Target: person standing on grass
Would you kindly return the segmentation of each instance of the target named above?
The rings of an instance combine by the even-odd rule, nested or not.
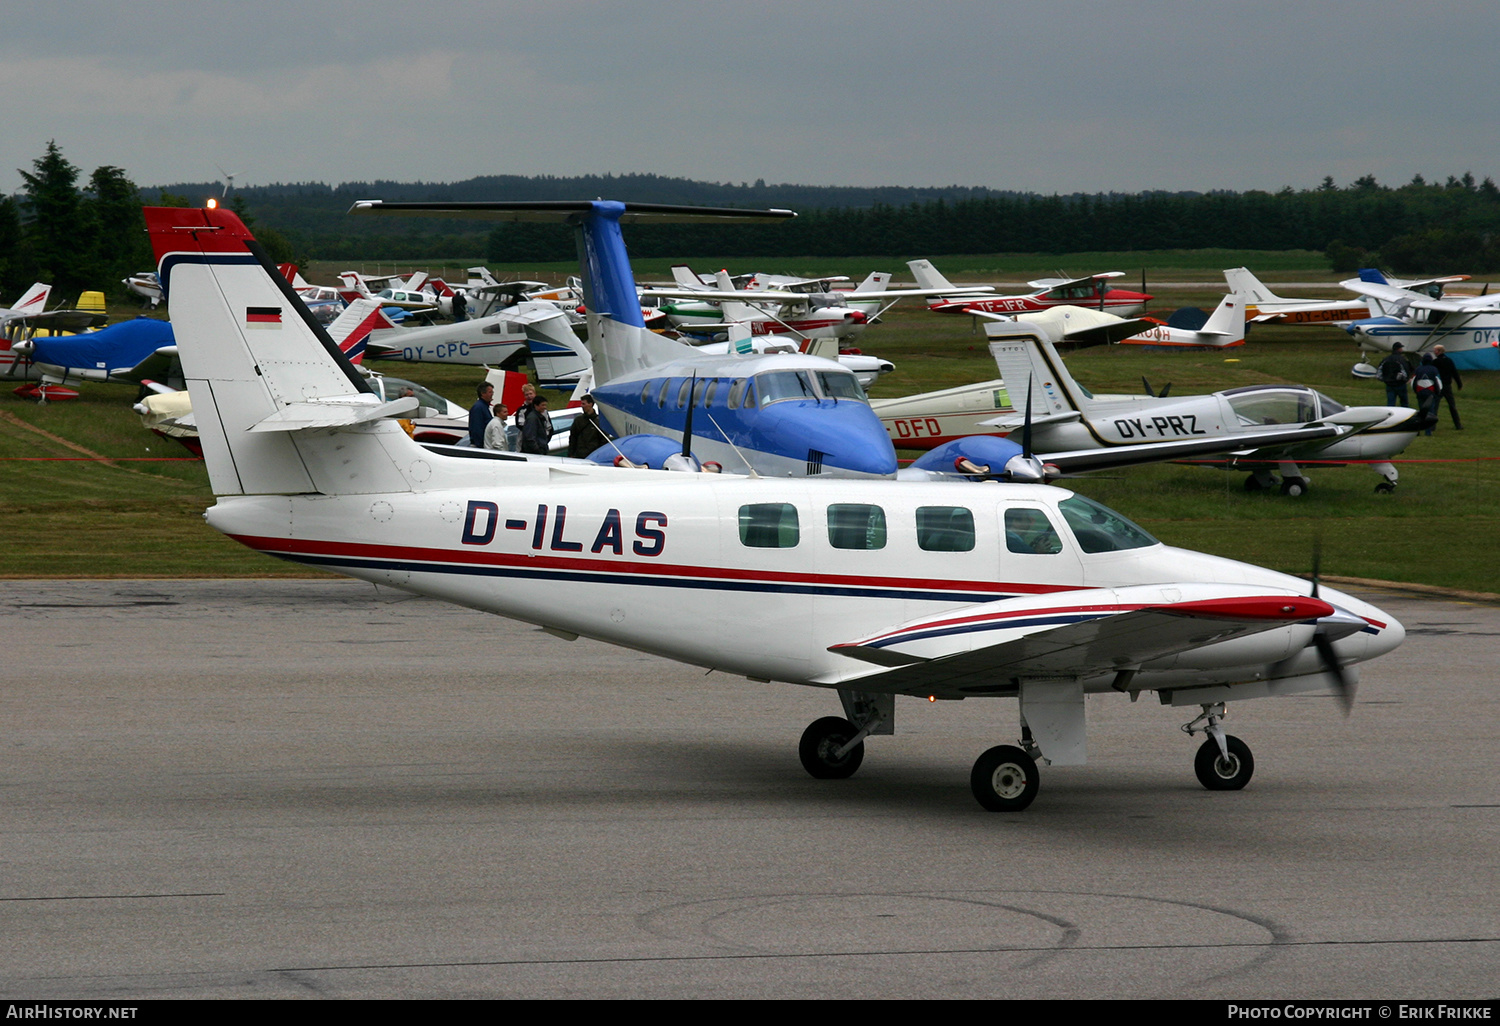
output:
[[[1404,356],[1404,345],[1397,341],[1392,346],[1391,354],[1379,365],[1378,374],[1387,389],[1386,405],[1408,407],[1407,390],[1407,382],[1410,376],[1409,367]]]
[[[1452,418],[1453,425],[1456,430],[1463,430],[1456,407],[1455,389],[1462,389],[1463,384],[1453,359],[1446,355],[1445,347],[1437,344],[1433,349],[1434,363],[1442,380],[1441,398],[1445,399]]]

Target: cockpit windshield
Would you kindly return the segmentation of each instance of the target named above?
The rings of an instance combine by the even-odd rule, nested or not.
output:
[[[868,402],[864,392],[853,374],[844,370],[790,371],[771,371],[754,376],[761,406],[786,399],[803,399]]]
[[[1080,495],[1075,495],[1059,503],[1059,508],[1083,553],[1097,553],[1133,549],[1159,544],[1155,538],[1121,515]]]

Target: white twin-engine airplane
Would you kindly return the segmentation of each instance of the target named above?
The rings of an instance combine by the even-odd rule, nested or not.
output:
[[[1254,768],[1248,747],[1222,730],[1227,701],[1334,687],[1349,702],[1355,664],[1390,651],[1403,640],[1403,626],[1365,601],[1261,568],[1164,546],[1119,515],[1069,491],[1049,486],[746,477],[633,469],[422,446],[395,424],[415,400],[381,401],[302,306],[232,211],[149,207],[144,213],[168,292],[216,503],[206,514],[210,525],[258,551],[529,622],[563,638],[585,636],[732,674],[837,690],[845,715],[815,721],[801,738],[800,759],[813,777],[847,777],[860,765],[867,736],[893,733],[896,694],[941,700],[1018,697],[1022,738],[983,753],[970,774],[974,795],[987,810],[1025,809],[1037,793],[1039,760],[1065,766],[1085,762],[1085,695],[1156,691],[1164,703],[1198,710],[1187,729],[1208,735],[1195,760],[1198,778],[1210,789],[1243,788]],[[748,214],[598,201],[566,206],[584,241],[585,271],[626,260],[618,234],[601,223]]]

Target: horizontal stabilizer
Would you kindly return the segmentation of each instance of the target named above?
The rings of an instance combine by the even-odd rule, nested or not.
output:
[[[250,432],[285,432],[348,427],[414,412],[419,405],[415,396],[406,396],[378,404],[356,401],[328,401],[293,403],[283,407],[273,414],[250,427]]]

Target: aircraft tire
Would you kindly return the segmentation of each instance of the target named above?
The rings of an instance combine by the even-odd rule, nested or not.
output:
[[[1034,799],[1039,788],[1039,777],[1035,761],[1022,749],[1012,746],[997,746],[986,751],[977,759],[971,772],[971,788],[976,799],[986,810],[994,812],[1018,812],[1028,807]]]
[[[1196,755],[1194,765],[1196,775],[1204,787],[1210,790],[1238,790],[1244,788],[1254,773],[1254,761],[1248,746],[1236,736],[1227,736],[1226,741],[1229,755],[1227,760],[1222,757],[1217,742],[1211,737],[1200,747]]]
[[[1281,494],[1295,498],[1304,495],[1311,488],[1308,479],[1301,477],[1290,477],[1283,480],[1280,488]]]
[[[1387,481],[1382,481],[1375,486],[1374,492],[1378,494],[1389,494],[1395,491],[1396,486],[1393,482]]]
[[[1244,489],[1247,492],[1258,492],[1268,490],[1272,487],[1275,487],[1275,479],[1273,475],[1271,484],[1264,483],[1256,473],[1252,473],[1245,478]]]
[[[840,758],[833,754],[858,733],[858,729],[848,720],[838,717],[824,717],[813,722],[805,730],[799,744],[799,757],[808,774],[818,779],[842,779],[852,776],[863,762],[864,742],[860,743]]]

